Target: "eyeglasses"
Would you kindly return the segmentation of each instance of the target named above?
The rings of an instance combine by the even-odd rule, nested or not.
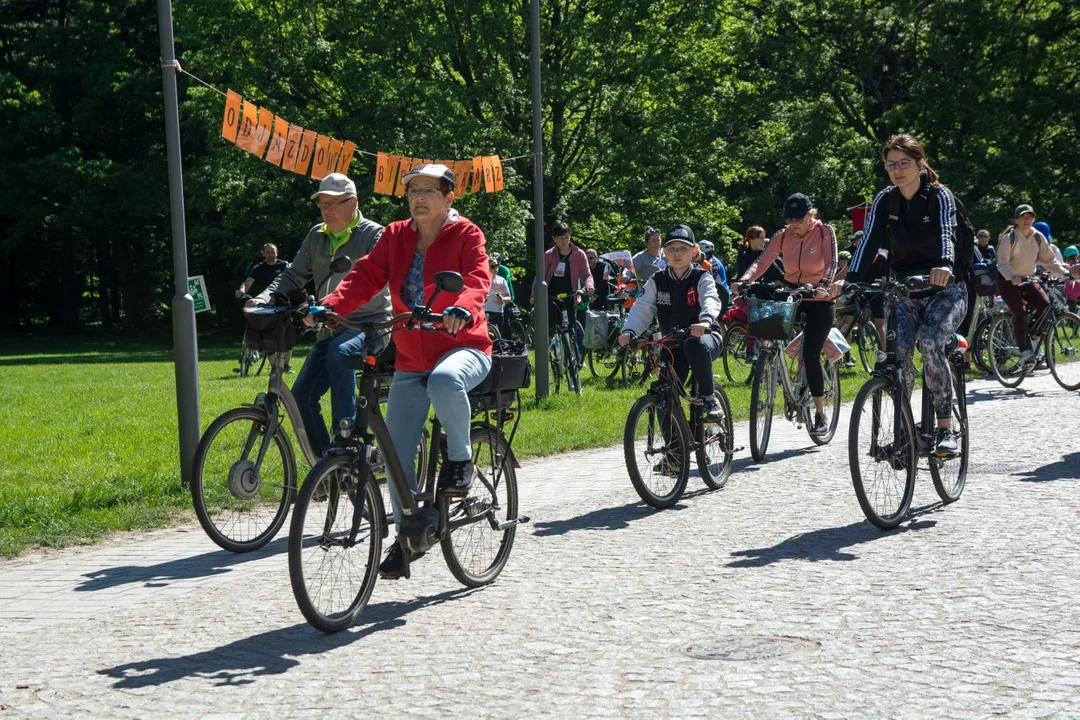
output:
[[[317,207],[321,210],[332,210],[341,207],[353,199],[351,195],[339,201],[330,202],[324,201],[320,201],[316,203]]]
[[[905,170],[909,169],[914,161],[909,158],[906,158],[896,162],[885,162],[884,166],[887,172],[893,172],[899,169]]]
[[[664,249],[668,252],[674,254],[681,254],[685,253],[690,252],[691,248],[690,247],[680,243],[680,244],[669,245]]]
[[[437,187],[421,187],[423,188],[408,189],[406,192],[407,197],[412,198],[434,198],[435,195],[442,193],[441,189]]]

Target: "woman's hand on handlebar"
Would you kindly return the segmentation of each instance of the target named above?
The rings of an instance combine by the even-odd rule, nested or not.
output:
[[[318,323],[327,321],[327,315],[330,311],[329,307],[318,305],[310,305],[306,314],[303,316],[303,324],[309,327],[314,327]]]
[[[449,306],[443,311],[442,318],[442,322],[444,326],[449,333],[453,334],[466,327],[472,322],[472,314],[467,310],[458,306]]]

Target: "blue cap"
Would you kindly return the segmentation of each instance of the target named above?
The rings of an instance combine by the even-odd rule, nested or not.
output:
[[[1048,240],[1052,240],[1051,229],[1047,222],[1042,221],[1034,223],[1033,227],[1045,236]]]

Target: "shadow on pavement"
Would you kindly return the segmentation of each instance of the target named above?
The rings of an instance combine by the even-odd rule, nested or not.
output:
[[[617,530],[627,528],[631,522],[664,511],[655,509],[639,501],[618,507],[597,509],[582,515],[562,520],[534,522],[534,536],[541,537],[562,535],[575,530]],[[684,509],[677,505],[667,511]]]
[[[1031,391],[1024,388],[1012,388],[998,387],[972,390],[967,393],[967,405],[985,401],[1016,400],[1037,397],[1045,397],[1048,393],[1044,391]]]
[[[1022,482],[1045,482],[1066,479],[1073,480],[1080,479],[1080,451],[1065,456],[1060,460],[1035,469],[1012,474],[1015,477],[1019,477]]]
[[[299,664],[298,656],[314,655],[348,645],[378,632],[404,626],[406,622],[404,616],[413,611],[443,603],[473,593],[474,589],[461,588],[406,602],[392,601],[369,605],[361,616],[363,624],[333,635],[326,635],[303,623],[241,639],[214,649],[179,657],[168,657],[129,663],[97,671],[101,675],[116,678],[113,688],[130,689],[158,686],[187,678],[201,678],[211,681],[214,686],[247,685],[255,682],[257,677],[283,674]]]
[[[821,529],[793,536],[772,547],[743,550],[732,552],[732,556],[742,558],[728,563],[727,567],[740,568],[761,567],[785,560],[828,561],[853,561],[859,556],[842,550],[863,543],[909,531],[930,528],[936,525],[935,520],[918,520],[919,516],[941,507],[940,502],[933,505],[913,511],[911,520],[892,531],[881,531],[867,520],[838,528]]]
[[[799,457],[819,451],[819,446],[789,448],[778,452],[767,451],[763,461],[759,462],[755,461],[750,453],[749,444],[743,450],[746,455],[733,459],[731,477],[748,471],[755,472],[765,464],[784,460],[794,457]]]
[[[145,587],[165,587],[172,581],[213,576],[230,572],[232,566],[286,552],[288,543],[288,536],[282,536],[256,551],[245,553],[237,553],[221,550],[146,566],[127,565],[104,569],[84,574],[87,579],[74,589],[81,592],[93,591],[135,583],[143,583]]]

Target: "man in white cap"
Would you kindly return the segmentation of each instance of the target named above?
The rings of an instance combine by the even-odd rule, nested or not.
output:
[[[309,230],[293,262],[254,302],[270,303],[273,295],[285,296],[304,287],[310,281],[316,282],[315,297],[323,297],[333,291],[348,271],[332,274],[330,266],[334,259],[347,256],[354,262],[369,253],[383,230],[382,226],[363,217],[359,210],[355,183],[344,174],[332,173],[323,178],[317,191],[311,196],[320,210],[323,221]],[[354,417],[356,400],[355,372],[346,366],[348,356],[363,351],[364,342],[363,333],[342,327],[322,327],[292,388],[313,450],[319,457],[330,445],[330,435],[321,414],[320,399],[330,390],[333,427],[337,427],[341,419]],[[390,319],[391,311],[389,293],[385,287],[365,304],[349,315],[349,320],[380,322]]]

